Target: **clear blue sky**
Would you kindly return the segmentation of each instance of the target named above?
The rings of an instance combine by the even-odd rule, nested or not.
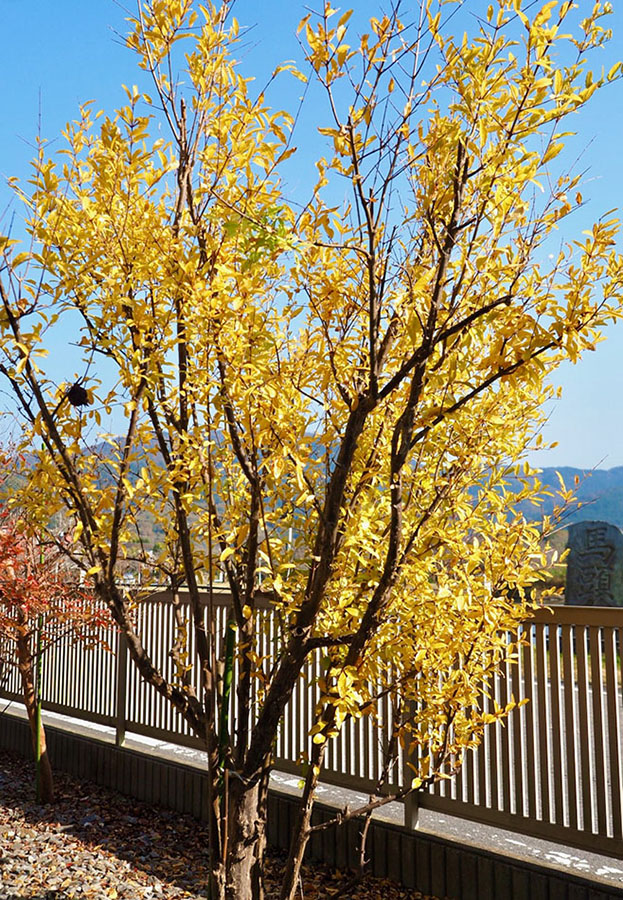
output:
[[[26,177],[41,110],[41,133],[50,140],[58,136],[65,123],[76,115],[79,102],[95,98],[97,107],[110,111],[124,99],[119,85],[139,81],[133,55],[123,46],[120,36],[126,32],[126,9],[133,10],[133,0],[120,3],[109,0],[0,0],[0,65],[2,74],[0,96],[0,176]],[[553,406],[545,437],[559,442],[559,448],[534,456],[532,462],[542,466],[574,465],[583,467],[623,465],[623,323],[607,332],[607,340],[578,364],[559,370],[559,382],[564,386],[563,398]],[[575,223],[578,233],[603,212],[614,207],[623,207],[622,151],[623,145],[623,83],[618,83],[597,94],[589,110],[574,120],[571,126],[578,132],[571,153],[582,156],[580,168],[589,170],[581,192],[589,202],[578,215],[583,219]],[[254,26],[247,36],[242,62],[247,73],[265,78],[279,62],[301,57],[294,31],[306,7],[296,0],[266,0],[261,5],[251,0],[238,0],[234,11],[241,24]],[[616,36],[600,61],[608,69],[623,53],[623,2],[615,0],[615,13],[610,19]],[[348,0],[339,6],[355,5],[358,16],[379,14],[383,0]],[[273,95],[273,104],[291,109],[300,83],[282,83],[284,95]],[[3,228],[7,225],[6,208],[10,195],[4,184],[0,184],[0,211]],[[462,12],[485,12],[488,0],[466,0]],[[580,7],[592,7],[592,0],[579,0]],[[416,7],[414,1],[405,3],[406,9]]]

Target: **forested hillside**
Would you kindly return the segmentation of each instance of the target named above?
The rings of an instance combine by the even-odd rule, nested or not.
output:
[[[522,509],[529,519],[538,520],[545,514],[551,514],[555,505],[560,502],[558,495],[560,489],[559,472],[568,488],[574,488],[579,503],[569,510],[564,519],[565,524],[588,520],[603,520],[623,529],[623,466],[606,469],[584,470],[572,467],[554,468],[544,468],[538,478],[543,485],[553,496],[546,496],[541,507],[527,504]],[[577,478],[577,487],[573,487]]]

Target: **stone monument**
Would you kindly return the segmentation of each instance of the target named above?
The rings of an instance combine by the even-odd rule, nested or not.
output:
[[[565,603],[571,605],[604,606],[623,606],[623,534],[620,529],[608,523],[599,521],[585,521],[569,526]]]

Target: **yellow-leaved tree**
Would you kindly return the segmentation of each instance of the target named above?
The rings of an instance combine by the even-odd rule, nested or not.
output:
[[[305,789],[281,896],[294,898],[325,749],[346,720],[374,713],[378,695],[392,698],[396,744],[418,748],[410,790],[428,784],[478,739],[489,719],[478,704],[483,684],[514,648],[506,637],[524,616],[541,535],[516,509],[534,489],[511,490],[509,479],[539,427],[548,376],[563,359],[575,360],[619,311],[623,266],[614,248],[617,223],[603,220],[565,244],[566,217],[581,203],[577,178],[558,167],[566,119],[620,70],[592,78],[589,57],[607,38],[607,3],[592,3],[585,19],[571,2],[494,1],[466,36],[452,37],[443,30],[444,0],[419,0],[414,25],[402,23],[399,3],[358,38],[349,32],[348,16],[327,6],[301,23],[309,77],[324,90],[326,116],[319,129],[318,181],[302,210],[285,196],[279,174],[294,150],[291,115],[272,111],[235,64],[238,27],[227,7],[184,0],[148,0],[137,9],[128,41],[153,84],[152,96],[127,88],[127,103],[109,118],[86,105],[66,130],[63,155],[38,152],[31,189],[16,185],[32,240],[25,250],[2,238],[0,367],[24,416],[22,447],[32,461],[32,476],[16,498],[43,528],[60,509],[75,522],[72,556],[85,570],[123,633],[140,674],[179,711],[205,745],[210,782],[211,897],[244,899],[261,897],[267,790],[273,749],[283,711],[312,653],[324,664]],[[154,663],[134,612],[141,595],[123,586],[129,556],[141,567],[144,582],[168,580],[176,605],[180,586],[187,590],[195,653],[182,624],[171,652],[179,664],[169,679]],[[215,631],[201,596],[221,571],[229,588],[236,641],[235,706],[226,714]],[[46,351],[64,326],[80,344],[85,368],[58,387],[46,367]],[[265,660],[259,647],[260,594],[275,609],[280,631],[275,656]],[[148,516],[164,533],[159,553],[143,552],[137,535]],[[102,416],[118,410],[124,433],[97,437]]]

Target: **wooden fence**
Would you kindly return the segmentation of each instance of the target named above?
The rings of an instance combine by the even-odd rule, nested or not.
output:
[[[405,826],[416,827],[418,806],[590,850],[623,857],[622,789],[623,785],[623,609],[572,607],[543,609],[521,627],[526,640],[518,665],[509,666],[490,686],[491,699],[483,699],[484,705],[527,699],[503,724],[490,725],[478,750],[469,752],[459,775],[409,797],[405,803]],[[116,728],[117,742],[122,743],[126,731],[191,746],[200,746],[180,716],[143,681],[129,659],[123,638],[113,631],[105,635],[108,651],[94,640],[91,647],[61,639],[50,647],[44,657],[43,696],[44,708]],[[368,792],[377,784],[383,763],[382,750],[391,726],[391,708],[381,701],[378,711],[379,729],[368,719],[348,723],[329,749],[323,780],[338,786]],[[300,680],[284,717],[276,750],[276,768],[298,773],[298,758],[307,750],[316,694],[317,661],[311,659],[305,678]],[[172,664],[167,654],[174,634],[173,609],[164,591],[139,604],[137,613],[147,649],[167,677],[172,677]],[[279,635],[274,615],[267,604],[264,624],[258,629],[259,653],[268,657],[275,652]],[[18,673],[9,669],[8,678],[0,679],[0,696],[8,700],[20,700]],[[217,633],[223,635],[229,598],[226,590],[219,590],[214,599]],[[394,772],[390,786],[401,787],[411,772],[404,759]]]
[[[458,776],[450,782],[441,782],[421,797],[421,806],[458,815],[586,849],[623,856],[622,796],[623,778],[622,682],[623,610],[609,608],[557,607],[540,611],[522,630],[527,640],[518,663],[495,680],[492,694],[502,706],[513,697],[530,701],[512,714],[506,722],[487,729],[481,748],[470,755]]]

